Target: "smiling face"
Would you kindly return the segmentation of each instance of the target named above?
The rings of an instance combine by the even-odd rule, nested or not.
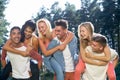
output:
[[[38,24],[38,28],[42,36],[43,34],[43,36],[46,35],[47,30],[47,26],[45,22],[39,22]]]
[[[80,29],[80,37],[83,39],[88,39],[89,37],[89,33],[87,29],[83,26],[81,26]]]
[[[10,34],[10,39],[11,39],[13,44],[18,44],[19,43],[21,38],[21,34],[19,29],[13,29]]]
[[[66,34],[66,29],[63,29],[62,26],[56,26],[55,29],[55,33],[59,40],[60,38],[60,40],[63,39]]]
[[[33,33],[32,29],[28,26],[29,27],[26,27],[24,31],[25,37],[27,39],[31,38],[32,37],[32,33]]]
[[[94,52],[102,52],[104,47],[98,42],[94,41],[91,41],[91,45],[93,53]]]

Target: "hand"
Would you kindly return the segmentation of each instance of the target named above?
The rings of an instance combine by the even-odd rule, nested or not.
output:
[[[59,51],[60,50],[64,50],[66,46],[65,44],[62,44],[58,46]]]
[[[12,42],[10,38],[9,40],[7,40],[6,44],[10,45]]]
[[[10,46],[12,42],[10,39],[8,40],[6,40],[8,41],[4,44],[3,49],[6,49],[6,47]]]
[[[31,78],[32,75],[32,72],[30,71],[28,71]]]
[[[12,76],[12,72],[10,72],[9,75]]]
[[[25,57],[29,56],[29,52],[25,51],[21,51],[21,55]]]

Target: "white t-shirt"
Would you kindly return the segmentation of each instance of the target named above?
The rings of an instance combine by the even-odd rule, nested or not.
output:
[[[113,61],[118,55],[119,54],[115,51],[117,50],[111,49],[110,48],[111,53],[111,57],[110,60]]]
[[[24,57],[18,54],[15,54],[7,51],[7,54],[10,60],[12,68],[12,77],[17,78],[23,79],[24,78],[30,78],[29,72],[27,71],[30,71],[30,57]],[[15,49],[23,51],[27,50],[26,49],[26,47],[25,46],[21,46],[23,47],[15,48]]]
[[[85,63],[86,68],[84,73],[83,74],[82,79],[85,80],[106,80],[107,75],[106,74],[108,68],[108,64],[104,66],[98,66]],[[86,52],[88,49],[89,52],[93,54],[98,56],[102,56],[106,54],[102,53],[99,53],[99,54],[92,51],[92,49],[89,45],[86,49]],[[114,51],[116,50],[110,49],[111,53],[111,60],[115,59],[118,54],[116,54],[118,53]],[[98,61],[100,60],[96,60],[94,61]]]
[[[68,45],[66,45],[66,47],[63,51],[63,55],[65,63],[65,72],[74,72],[74,66],[73,61],[70,50],[69,49]]]

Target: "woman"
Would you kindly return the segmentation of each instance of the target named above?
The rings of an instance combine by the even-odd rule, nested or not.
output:
[[[39,37],[39,42],[40,48],[44,56],[44,62],[48,70],[49,70],[54,73],[55,72],[57,80],[64,80],[64,76],[63,71],[60,65],[52,56],[53,53],[58,50],[63,50],[64,49],[66,44],[72,39],[72,33],[70,32],[68,32],[69,36],[68,37],[63,44],[53,48],[49,50],[47,50],[47,48],[52,39],[57,35],[54,34],[54,30],[51,29],[51,25],[49,21],[46,19],[40,19],[39,21],[38,19],[36,26],[37,24],[37,28]],[[54,67],[55,66],[57,67]]]
[[[90,22],[83,22],[85,23],[81,23],[78,27],[78,35],[80,39],[80,53],[79,62],[76,67],[75,72],[75,80],[80,80],[81,74],[84,72],[85,66],[84,62],[87,63],[100,66],[101,65],[105,65],[106,63],[105,62],[110,60],[110,50],[108,46],[106,46],[104,50],[105,56],[101,56],[97,57],[99,56],[95,56],[94,55],[94,59],[99,60],[101,61],[98,63],[88,58],[89,57],[91,57],[92,56],[93,58],[93,55],[88,55],[84,54],[87,52],[85,52],[85,48],[90,44],[91,38],[93,35],[94,33],[95,35],[94,31],[94,27],[92,23]],[[113,71],[114,71],[113,65],[110,63],[109,64],[108,71],[107,71],[109,79],[111,80],[115,80],[115,75]],[[110,69],[112,70],[109,70]]]
[[[23,26],[22,25],[21,34],[22,36],[21,41],[27,46],[28,45],[32,46],[33,49],[38,52],[39,45],[38,38],[35,34],[36,33],[34,33],[36,29],[36,25],[34,21],[30,20],[28,20],[28,22],[27,20]],[[32,75],[31,79],[34,80],[39,80],[39,70],[42,64],[43,63],[39,64],[35,64],[38,62],[36,60],[32,59],[31,58],[30,66],[32,74]]]

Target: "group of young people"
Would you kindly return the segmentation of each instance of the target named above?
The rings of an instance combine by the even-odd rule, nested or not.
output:
[[[13,27],[10,32],[10,38],[4,45],[2,51],[2,55],[1,59],[3,70],[0,76],[0,80],[7,80],[11,72],[13,80],[39,80],[39,74],[40,76],[39,69],[41,68],[42,64],[43,63],[50,72],[54,73],[54,80],[106,80],[106,79],[108,75],[109,80],[116,80],[116,77],[114,69],[117,64],[119,57],[116,51],[110,48],[107,42],[107,38],[104,36],[100,34],[96,33],[94,33],[94,27],[92,23],[90,22],[85,22],[81,23],[78,27],[78,33],[80,45],[79,49],[78,46],[78,39],[75,35],[75,34],[68,30],[68,24],[67,20],[61,19],[54,21],[55,27],[53,30],[52,28],[49,20],[42,18],[43,19],[39,19],[36,23],[31,20],[26,21],[24,25],[23,25],[21,30],[18,26]],[[6,57],[7,55],[10,61],[6,62]],[[35,34],[35,30],[37,31],[38,35],[37,37]],[[41,53],[39,53],[39,49]]]

